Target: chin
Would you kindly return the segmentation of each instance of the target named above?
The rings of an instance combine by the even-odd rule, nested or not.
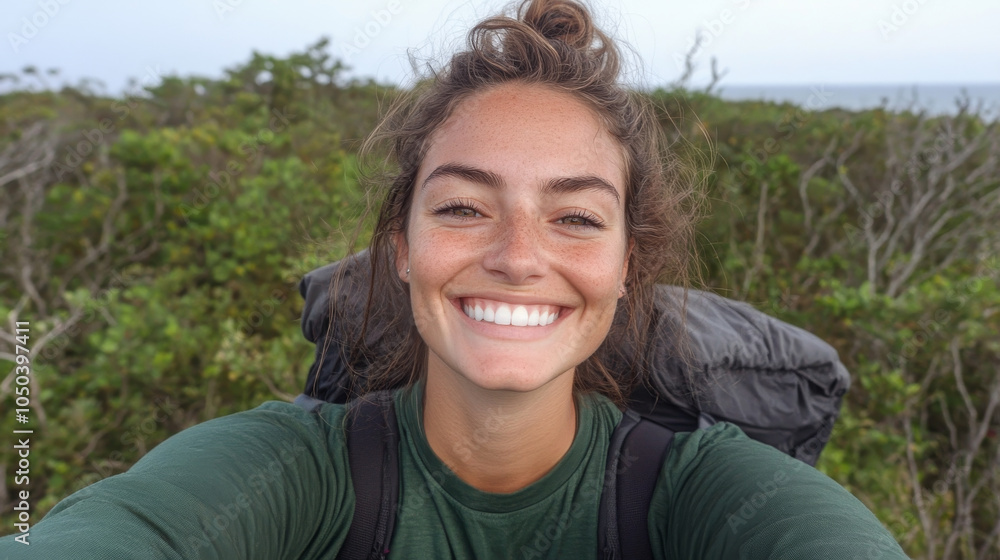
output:
[[[461,360],[453,366],[445,363],[447,371],[482,389],[493,391],[529,392],[540,389],[549,384],[568,376],[571,386],[574,367],[567,368],[541,363],[537,360],[528,359],[522,354],[514,357],[506,353],[500,356],[493,356],[471,360]]]

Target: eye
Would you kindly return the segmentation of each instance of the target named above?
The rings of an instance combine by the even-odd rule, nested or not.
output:
[[[474,210],[470,208],[462,207],[454,207],[447,210],[450,215],[461,217],[475,217],[478,213]]]
[[[557,223],[561,223],[569,226],[574,229],[583,228],[600,230],[606,227],[604,223],[596,216],[587,212],[578,211],[557,220]]]
[[[462,219],[469,219],[483,216],[477,209],[474,203],[469,200],[456,200],[450,201],[436,208],[432,211],[435,216],[452,217]]]

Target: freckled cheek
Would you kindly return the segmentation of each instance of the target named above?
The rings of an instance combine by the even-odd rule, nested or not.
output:
[[[616,301],[621,280],[622,265],[624,257],[621,251],[606,247],[577,247],[568,249],[561,253],[560,259],[563,264],[564,274],[573,281],[588,299],[592,298],[596,300]]]
[[[477,252],[482,251],[486,241],[482,236],[466,231],[442,230],[429,229],[421,232],[411,237],[411,255],[417,257],[424,265],[431,265],[437,268],[448,268],[460,262],[475,258]]]
[[[442,303],[437,301],[432,305],[422,299],[430,298],[444,290],[453,282],[464,278],[467,271],[481,260],[482,242],[462,233],[440,229],[429,229],[425,230],[410,230],[410,262],[413,269],[411,276],[411,296],[414,300],[414,307],[430,305],[435,308]]]

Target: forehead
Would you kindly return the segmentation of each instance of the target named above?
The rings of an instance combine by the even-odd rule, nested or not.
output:
[[[573,95],[543,86],[519,84],[505,84],[474,94],[460,103],[452,115],[433,133],[418,176],[419,181],[439,165],[446,163],[458,163],[492,171],[508,179],[515,178],[543,181],[562,176],[597,175],[614,185],[624,201],[624,160],[621,146],[607,131],[597,114]]]

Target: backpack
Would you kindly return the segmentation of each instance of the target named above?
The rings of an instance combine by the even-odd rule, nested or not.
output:
[[[631,433],[628,424],[652,426],[641,431],[656,434],[641,446],[616,447],[614,438],[609,453],[608,479],[629,485],[635,469],[626,477],[615,476],[618,467],[610,462],[622,450],[636,449],[634,455],[655,463],[655,471],[646,486],[606,486],[611,504],[629,504],[628,522],[616,524],[602,497],[601,554],[606,558],[644,558],[639,551],[622,556],[617,547],[639,543],[648,551],[648,536],[626,536],[624,532],[640,529],[645,533],[649,500],[663,456],[674,432],[689,432],[723,421],[738,425],[746,434],[814,467],[839,415],[841,401],[851,381],[835,350],[813,334],[760,312],[749,305],[706,292],[660,285],[656,286],[650,336],[645,348],[622,348],[621,363],[608,366],[626,368],[640,360],[650,371],[648,383],[630,394],[629,408],[615,432]],[[348,363],[344,363],[339,341],[347,338],[357,325],[329,324],[332,316],[360,321],[367,296],[371,264],[367,250],[310,272],[299,282],[299,290],[305,301],[302,322],[304,336],[316,345],[316,359],[312,365],[299,404],[352,401],[361,395],[352,394]],[[387,347],[400,337],[379,325],[372,325],[365,340],[372,348]],[[341,291],[331,294],[333,277],[343,265]],[[686,359],[680,359],[676,341],[679,335],[686,339]],[[679,322],[676,316],[686,295],[685,320]],[[361,370],[366,364],[351,364]],[[391,431],[381,433],[391,440]],[[334,305],[342,312],[334,316]]]
[[[399,476],[398,450],[399,438],[392,391],[380,391],[352,400],[349,406],[347,428],[348,457],[356,500],[355,509],[346,540],[337,556],[337,560],[384,560],[388,555],[398,504]],[[598,542],[599,556],[605,560],[633,559],[640,560],[653,558],[646,521],[657,477],[673,440],[674,431],[641,417],[633,410],[626,410],[611,436],[599,508]],[[295,398],[295,403],[309,412],[317,412],[325,402],[303,394]]]

